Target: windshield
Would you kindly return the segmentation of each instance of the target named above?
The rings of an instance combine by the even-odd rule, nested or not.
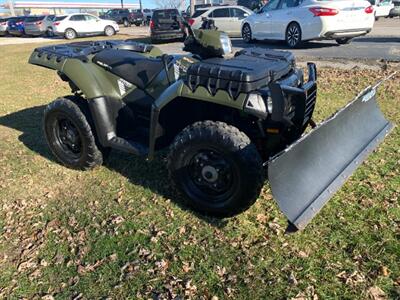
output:
[[[36,22],[44,19],[45,16],[33,16],[31,17],[27,17],[25,20],[25,22]]]

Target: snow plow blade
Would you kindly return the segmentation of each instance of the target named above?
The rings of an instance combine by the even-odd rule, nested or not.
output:
[[[384,80],[366,89],[350,103],[287,148],[268,162],[268,175],[272,193],[281,210],[290,222],[290,227],[300,230],[306,226],[372,151],[380,144],[394,126],[385,119],[376,102],[376,90]]]

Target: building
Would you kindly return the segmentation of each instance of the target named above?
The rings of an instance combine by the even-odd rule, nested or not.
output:
[[[205,4],[222,4],[235,5],[237,4],[237,0],[196,0],[196,5]]]
[[[67,10],[89,11],[92,12],[100,10],[102,11],[114,8],[121,8],[121,2],[66,2],[56,1],[52,2],[38,1],[6,1],[2,4],[0,6],[9,11],[11,15],[34,14],[43,14],[54,13],[59,14],[63,13]],[[124,0],[124,8],[133,9],[139,9],[140,7],[139,2],[128,1]]]

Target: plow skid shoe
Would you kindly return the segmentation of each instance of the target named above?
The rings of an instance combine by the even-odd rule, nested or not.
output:
[[[329,200],[370,153],[379,145],[392,128],[392,124],[385,119],[376,102],[376,89],[383,82],[379,82],[376,86],[367,88],[355,99],[331,117],[320,124],[315,128],[268,162],[268,175],[272,193],[280,208],[292,225],[299,229],[303,229]]]

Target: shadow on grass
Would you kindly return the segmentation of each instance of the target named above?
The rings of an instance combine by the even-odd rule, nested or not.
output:
[[[105,167],[117,172],[128,179],[133,184],[142,186],[163,197],[172,201],[182,209],[190,212],[197,217],[216,227],[222,228],[227,224],[227,220],[213,218],[199,214],[193,211],[184,203],[183,199],[174,192],[171,186],[166,167],[165,156],[165,152],[161,152],[153,161],[148,161],[144,158],[116,151],[112,151],[110,156],[106,162]],[[42,126],[42,119],[45,106],[36,106],[8,114],[0,117],[0,125],[20,131],[22,133],[18,138],[26,147],[49,160],[58,163],[50,151],[43,135]]]

